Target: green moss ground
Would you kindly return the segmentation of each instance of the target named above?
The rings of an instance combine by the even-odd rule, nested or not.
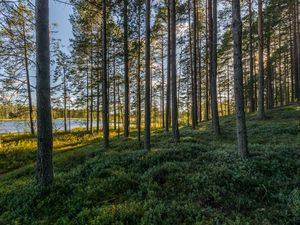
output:
[[[198,130],[194,131],[189,128],[181,128],[181,142],[177,145],[172,142],[172,137],[161,130],[155,130],[152,135],[153,149],[149,152],[144,151],[133,137],[126,141],[117,138],[113,139],[110,149],[105,151],[100,143],[96,142],[93,138],[81,140],[81,135],[70,150],[54,156],[55,182],[50,188],[43,189],[36,185],[33,159],[34,149],[33,145],[22,151],[15,150],[11,153],[16,155],[17,163],[28,156],[28,160],[15,166],[16,170],[0,177],[0,224],[109,224],[118,225],[151,224],[155,225],[166,224],[170,225],[183,224],[234,224],[300,224],[300,106],[289,106],[268,112],[268,119],[259,122],[254,115],[248,115],[249,145],[251,158],[243,162],[238,158],[235,140],[235,117],[221,118],[222,137],[215,140],[211,134],[209,122],[202,124]],[[91,144],[77,148],[82,142]],[[1,163],[2,171],[9,166]],[[68,150],[67,144],[63,147]]]

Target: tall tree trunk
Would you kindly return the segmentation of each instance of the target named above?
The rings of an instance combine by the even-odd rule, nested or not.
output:
[[[218,85],[218,95],[219,101],[218,99],[220,111],[222,118],[224,115],[223,107],[222,98],[221,83],[217,83]]]
[[[117,95],[118,101],[117,99],[118,105],[118,111],[117,116],[118,114],[118,120],[117,125],[118,127],[117,131],[118,129],[118,137],[120,137],[120,128],[121,118],[122,112],[121,105],[120,90],[120,83],[119,78],[118,76],[117,89]]]
[[[165,85],[165,81],[164,66],[164,37],[162,32],[162,37],[161,54],[161,65],[162,75],[161,93],[161,114],[162,124],[162,128],[165,128],[165,114],[164,110],[165,104],[164,99],[165,101],[165,88],[164,90]]]
[[[186,94],[187,96],[187,100],[186,104],[187,110],[187,125],[189,128],[190,124],[190,103],[189,105],[190,98],[189,87],[187,86]],[[187,79],[187,83],[189,84],[189,79]]]
[[[209,0],[208,8],[209,18],[209,25],[210,29],[209,30],[210,52],[210,81],[211,101],[212,121],[212,128],[215,135],[218,136],[220,135],[219,117],[218,112],[217,90],[217,0]]]
[[[108,128],[109,130],[110,122],[110,110],[109,112],[110,106],[110,97],[109,99],[110,93],[110,84],[111,86],[110,79],[110,49],[110,45],[109,34],[106,30],[106,34],[108,37],[106,39],[106,44],[107,48],[106,53],[107,62],[107,66],[106,70],[107,72],[106,76],[107,80],[106,86],[107,84],[107,114]]]
[[[64,68],[63,71],[63,94],[64,98],[63,96],[64,100],[63,98],[64,104],[64,131],[67,132],[67,93],[66,78],[66,73]]]
[[[205,57],[206,64],[205,69],[206,76],[205,83],[206,88],[205,91],[205,111],[204,120],[207,121],[209,120],[209,92],[210,94],[209,87],[209,83],[210,85],[209,78],[209,59],[210,61],[209,52],[209,32],[208,27],[209,29],[209,24],[208,5],[208,1],[210,1],[211,0],[206,0],[206,21],[205,25],[206,29],[206,43],[205,52],[206,50]]]
[[[192,96],[192,128],[195,129],[196,127],[196,119],[195,110],[197,110],[197,108],[195,108],[196,104],[195,103],[196,99],[195,92],[195,82],[194,69],[194,65],[193,61],[195,60],[193,53],[192,36],[193,30],[192,32],[191,21],[191,0],[189,0],[188,3],[188,10],[189,36],[189,46],[190,64],[190,71],[192,86],[192,92],[191,90]]]
[[[271,43],[270,34],[268,34],[267,41],[267,77],[267,104],[268,109],[272,109],[274,104],[273,86],[273,68],[271,56]]]
[[[244,108],[244,100],[243,79],[243,75],[242,52],[242,24],[240,12],[240,0],[232,0],[232,21],[233,39],[234,45],[233,43],[234,57],[234,80],[235,102],[236,115],[237,127],[237,136],[239,153],[241,158],[243,159],[247,158],[249,154],[248,152],[247,133],[246,126],[246,122]]]
[[[250,80],[249,90],[250,110],[252,113],[255,111],[255,105],[254,88],[254,68],[253,63],[254,65],[253,50],[253,22],[252,15],[253,17],[252,6],[252,0],[250,0],[248,1],[249,7],[249,58],[250,56],[249,62]]]
[[[255,61],[254,64],[254,89],[255,107],[257,110],[258,106],[258,78],[257,69],[257,65],[256,67],[257,63]],[[254,58],[255,60],[256,58],[256,53],[255,51],[253,52]]]
[[[99,133],[100,131],[100,84],[101,80],[100,75],[101,77],[100,67],[98,66],[97,69],[97,96],[95,97],[97,97],[96,101],[97,99],[96,114],[96,132]],[[99,50],[99,44],[96,46],[98,46],[97,51],[98,49],[98,65],[99,65],[100,61],[99,56],[100,55]]]
[[[25,22],[23,20],[22,27],[22,33],[24,48],[24,58],[26,74],[26,81],[27,89],[28,101],[30,124],[30,130],[32,135],[36,134],[35,133],[33,117],[33,110],[32,101],[31,86],[29,70],[29,63],[28,54],[27,43],[25,26]]]
[[[150,66],[150,14],[151,10],[150,5],[150,0],[146,0],[146,4],[145,27],[146,25],[145,32],[145,83],[145,125],[144,142],[144,146],[145,150],[150,150],[151,146],[150,139],[151,116],[151,102],[150,104],[151,98],[150,93],[151,89],[150,84],[151,75]]]
[[[109,131],[108,110],[108,106],[107,79],[107,42],[106,13],[106,2],[107,1],[103,0],[102,11],[102,23],[103,28],[102,33],[102,80],[102,103],[103,107],[102,112],[103,134],[104,142],[104,146],[106,149],[109,145]]]
[[[300,29],[299,12],[299,1],[296,0],[295,2],[296,14],[296,25],[297,33],[296,31],[297,45],[297,60],[296,65],[297,63],[298,79],[298,86],[299,88],[298,93],[299,97],[298,101],[300,101]]]
[[[87,68],[86,79],[86,132],[89,133],[89,73]]]
[[[299,48],[300,43],[299,38],[299,12],[298,14],[299,9],[298,0],[294,0],[293,5],[293,47],[294,65],[293,64],[294,72],[294,76],[295,82],[294,80],[295,88],[295,96],[297,101],[299,102],[300,100],[300,68],[299,61],[300,61],[299,50],[300,46]]]
[[[93,84],[94,80],[93,73],[94,73],[93,66],[93,42],[91,38],[91,44],[90,42],[91,46],[90,59],[90,85],[91,83],[90,90],[90,132],[92,135],[93,131],[93,102],[94,104],[93,95]],[[91,30],[91,34],[92,36],[92,32]]]
[[[114,126],[114,130],[118,129],[117,128],[117,111],[116,100],[117,102],[116,95],[116,55],[115,57],[116,53],[117,52],[114,52],[113,61],[113,114]]]
[[[199,61],[198,59],[199,65],[198,63],[199,67],[199,122],[203,121],[202,120],[202,46],[201,33],[199,28],[197,31],[197,40],[198,46],[197,44],[198,53]]]
[[[168,49],[167,54],[168,52],[167,67],[167,87],[166,106],[166,131],[169,132],[170,125],[171,119],[171,66],[170,68],[171,62],[171,38],[170,33],[171,35],[170,28],[170,0],[168,0],[167,10],[168,12]]]
[[[227,69],[227,82],[228,80],[227,85],[227,114],[230,115],[230,67],[228,64]]]
[[[278,60],[279,60],[278,70],[279,82],[278,80],[279,84],[279,98],[280,106],[283,106],[283,101],[284,101],[283,97],[282,76],[282,54],[281,37],[281,25],[279,28],[279,29],[278,45],[279,49],[279,56]]]
[[[193,68],[194,86],[194,101],[193,105],[194,121],[194,129],[198,124],[198,106],[197,101],[198,91],[198,87],[197,82],[198,84],[197,74],[198,76],[197,67],[197,26],[197,13],[196,0],[193,0],[193,52],[194,58],[193,62],[194,70]]]
[[[197,49],[198,59],[199,65],[198,63],[199,69],[199,122],[202,122],[202,44],[201,33],[200,26],[198,26],[199,20],[199,12],[198,7],[196,4],[197,18],[196,22],[197,24],[197,36],[196,40],[197,44]]]
[[[37,91],[37,135],[38,139],[37,162],[37,179],[39,184],[43,186],[50,185],[53,181],[53,174],[52,153],[53,147],[52,124],[51,108],[50,93],[50,65],[49,34],[49,4],[48,0],[36,0],[35,8],[36,14],[36,59],[37,71],[36,69],[37,85],[36,89]]]
[[[71,112],[71,100],[69,96],[69,114],[68,112],[69,122],[68,120],[69,124],[69,131],[71,134],[71,115],[72,117]],[[70,97],[70,93],[69,91],[69,95]]]
[[[290,51],[291,67],[290,65],[291,73],[291,101],[294,102],[295,100],[296,95],[295,91],[295,87],[294,76],[295,78],[294,63],[295,59],[294,58],[294,54],[293,47],[294,49],[293,30],[293,19],[292,17],[293,13],[290,13],[289,16],[289,31],[290,47]]]
[[[139,0],[138,5],[138,15],[139,13],[138,22],[138,59],[137,84],[137,125],[137,130],[138,142],[141,143],[141,3]]]
[[[259,91],[258,96],[258,118],[260,119],[264,119],[265,115],[264,102],[264,43],[263,26],[263,9],[262,0],[258,0],[258,37],[259,41],[258,45],[259,59],[259,83],[258,87]]]
[[[172,125],[173,137],[175,142],[179,142],[180,136],[179,137],[178,121],[177,92],[177,85],[176,64],[176,0],[170,0],[170,27],[171,35],[170,33],[171,51],[171,74],[172,80],[171,78],[172,88]]]
[[[177,87],[178,85],[177,92],[177,105],[180,105],[180,95],[181,91],[180,93],[181,83],[181,67],[179,64],[179,71],[177,79],[178,82]]]
[[[289,58],[288,55],[290,54],[286,53],[283,55],[285,55],[284,64],[284,93],[285,103],[286,105],[290,103],[290,96],[291,98],[290,93],[289,83],[290,75],[289,77],[288,58]]]
[[[127,138],[129,137],[129,119],[130,114],[129,107],[130,102],[129,95],[129,64],[128,66],[129,61],[128,56],[129,58],[128,45],[128,8],[127,10],[128,4],[128,0],[124,0],[124,81],[125,89],[124,87],[125,93],[125,102],[124,121],[124,137]]]

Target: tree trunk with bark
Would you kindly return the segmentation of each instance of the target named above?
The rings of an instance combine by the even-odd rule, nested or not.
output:
[[[194,123],[193,128],[197,128],[196,127],[198,124],[198,104],[197,100],[198,92],[198,81],[197,77],[198,73],[197,66],[197,26],[197,13],[196,0],[193,0],[193,65],[194,69],[193,69],[194,91],[193,89],[194,94],[193,107],[194,119]]]
[[[150,14],[151,10],[150,5],[150,0],[146,0],[146,14],[145,23],[146,27],[145,38],[145,123],[144,142],[144,146],[145,150],[150,150],[151,146],[150,139],[151,117],[151,102],[150,104],[151,98],[150,93],[151,89],[150,84],[151,80],[150,61]]]
[[[253,50],[253,21],[252,16],[253,18],[252,5],[252,0],[250,0],[248,1],[249,13],[249,64],[250,78],[249,83],[250,81],[249,90],[249,111],[253,113],[255,110],[255,106],[254,89],[254,68],[253,63],[254,65]]]
[[[170,125],[171,121],[171,67],[170,69],[171,61],[171,48],[170,43],[171,45],[170,38],[170,0],[168,0],[167,11],[169,12],[167,13],[168,19],[168,48],[167,55],[168,53],[167,66],[167,81],[166,106],[166,131],[169,132]]]
[[[137,123],[136,121],[137,130],[138,142],[141,143],[141,4],[139,1],[138,12],[139,15],[138,20],[138,56],[137,81]]]
[[[258,45],[259,63],[259,83],[258,87],[259,91],[258,96],[258,118],[260,119],[264,119],[265,115],[264,102],[264,44],[263,25],[263,9],[262,0],[258,0],[258,37],[259,41]]]
[[[33,112],[32,99],[31,86],[29,70],[29,66],[28,51],[27,47],[28,43],[27,44],[26,34],[25,23],[23,20],[22,27],[22,35],[24,47],[24,57],[26,76],[26,83],[27,87],[28,103],[29,110],[30,126],[30,130],[32,135],[36,134],[35,133],[34,125]]]
[[[212,128],[215,135],[218,136],[220,135],[219,117],[218,112],[217,88],[217,31],[217,0],[209,0],[208,2],[209,24],[209,32],[210,54],[210,82],[211,102],[212,124]]]
[[[107,79],[107,41],[106,14],[106,2],[107,1],[103,0],[102,11],[102,24],[103,28],[102,33],[102,80],[102,106],[103,104],[102,114],[103,132],[104,146],[106,149],[109,145],[109,131],[108,110],[108,106]]]
[[[244,108],[244,98],[243,79],[243,75],[242,52],[242,24],[240,12],[240,0],[232,0],[232,20],[233,40],[234,62],[234,80],[235,102],[236,115],[237,129],[237,137],[239,153],[241,158],[243,159],[247,158],[249,154],[248,152],[247,133],[246,126],[246,122]]]
[[[37,85],[36,89],[37,93],[37,137],[38,141],[37,160],[37,180],[40,185],[45,186],[50,185],[53,181],[53,174],[52,153],[53,147],[52,124],[51,108],[50,93],[50,60],[49,21],[49,4],[48,0],[36,0],[35,8],[36,16],[36,63],[37,69],[36,71]]]
[[[125,93],[125,101],[124,120],[124,137],[127,138],[129,137],[129,123],[130,117],[129,119],[130,114],[129,107],[130,102],[129,95],[129,61],[128,38],[128,0],[124,0],[124,25],[124,81],[125,89],[124,87]]]
[[[180,136],[179,137],[178,120],[178,110],[177,103],[178,105],[177,98],[177,85],[176,64],[176,1],[174,0],[170,0],[170,27],[171,35],[170,33],[171,51],[171,74],[172,94],[172,125],[173,137],[175,142],[179,142]]]

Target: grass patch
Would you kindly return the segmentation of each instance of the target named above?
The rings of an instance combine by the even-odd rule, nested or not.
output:
[[[268,119],[262,121],[256,120],[255,115],[248,115],[250,159],[243,161],[239,160],[235,141],[235,118],[232,116],[221,119],[222,136],[216,140],[211,134],[210,124],[204,124],[197,130],[181,128],[181,143],[173,144],[171,135],[159,129],[154,131],[152,139],[153,146],[151,152],[147,152],[137,143],[134,132],[131,138],[125,141],[121,138],[113,138],[109,150],[104,151],[98,137],[83,140],[80,133],[69,142],[73,143],[91,143],[86,146],[54,155],[55,183],[47,189],[41,189],[35,182],[33,165],[23,167],[5,176],[0,177],[0,224],[142,224],[198,224],[296,224],[300,223],[300,134],[299,130],[300,106],[290,106],[268,112]],[[68,144],[63,144],[65,139],[59,135],[62,140],[56,139],[62,148],[68,149]],[[23,152],[35,152],[29,147]],[[15,151],[16,156],[23,151]],[[26,142],[30,137],[21,139]]]

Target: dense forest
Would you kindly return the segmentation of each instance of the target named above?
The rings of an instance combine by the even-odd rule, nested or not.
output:
[[[61,21],[50,23],[49,14],[54,7],[49,7],[49,0],[0,0],[0,128],[19,120],[26,121],[28,128],[24,133],[7,133],[0,131],[0,224],[300,224],[300,123],[300,27],[299,0],[167,0],[163,1],[139,0],[53,0],[56,7],[67,7],[72,28],[68,46],[59,38]],[[54,123],[61,123],[62,128],[56,131]],[[78,128],[72,121],[82,121]]]

